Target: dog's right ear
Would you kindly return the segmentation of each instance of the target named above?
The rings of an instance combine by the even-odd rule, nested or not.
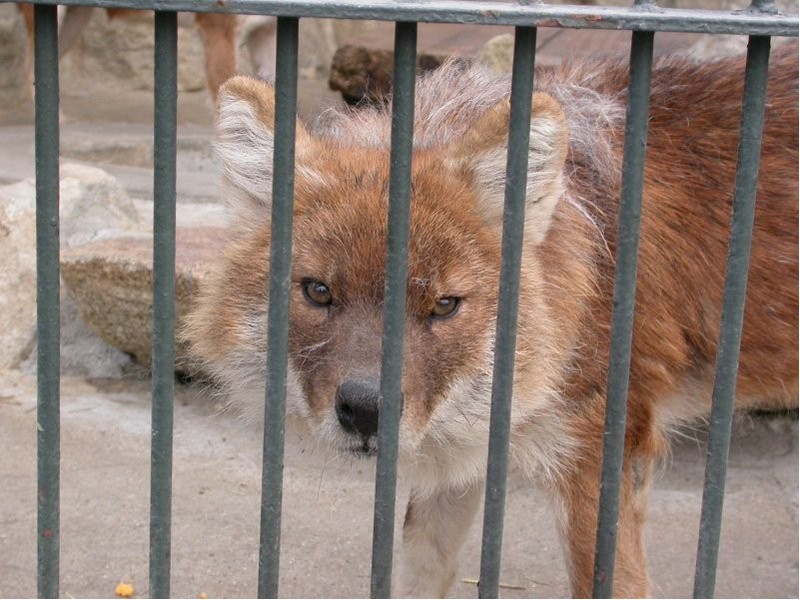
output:
[[[550,225],[556,205],[563,192],[563,173],[568,147],[568,133],[565,115],[558,102],[544,92],[533,93],[529,136],[525,226],[527,238],[537,244],[544,240]],[[457,168],[464,168],[472,174],[479,197],[476,208],[482,217],[499,228],[502,224],[504,204],[510,106],[509,99],[499,102],[480,117],[459,141],[449,149],[449,163]]]
[[[216,124],[217,138],[215,146],[222,163],[227,181],[244,194],[236,194],[229,199],[234,211],[250,220],[262,221],[269,218],[272,195],[275,108],[275,93],[270,85],[262,81],[247,77],[237,76],[227,81],[220,89]],[[302,160],[303,154],[311,150],[313,139],[299,120],[296,125],[296,162]]]

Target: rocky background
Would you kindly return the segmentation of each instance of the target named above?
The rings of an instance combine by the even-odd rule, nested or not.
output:
[[[64,366],[68,369],[77,360],[84,363],[76,372],[118,371],[130,356],[146,367],[149,362],[149,261],[152,143],[147,125],[152,119],[153,14],[147,10],[130,17],[109,19],[104,10],[95,10],[86,31],[60,64],[62,131],[62,227],[65,346]],[[221,227],[224,219],[218,197],[218,170],[209,149],[213,111],[204,82],[203,49],[192,15],[182,14],[179,19],[179,173],[179,319],[190,308],[192,292],[217,246],[194,247],[190,230],[199,225]],[[390,23],[303,19],[300,28],[300,115],[310,120],[330,105],[343,101],[379,100],[391,89],[392,27]],[[32,175],[31,145],[20,129],[5,129],[6,160],[0,163],[0,214],[0,241],[7,264],[0,282],[0,339],[8,349],[0,359],[1,367],[30,366],[34,337],[33,181],[19,181],[21,174]],[[473,59],[499,71],[510,69],[514,39],[508,27],[422,25],[419,34],[419,69],[434,68],[449,55]],[[20,16],[13,5],[0,5],[0,124],[15,125],[32,122],[32,92],[26,80],[26,37]],[[625,56],[628,32],[580,32],[543,28],[539,35],[537,64],[551,64],[576,53]],[[747,40],[740,36],[657,35],[656,52],[689,51],[699,57],[743,51]],[[242,17],[238,26],[239,71],[271,73],[251,56],[254,34],[266,21],[264,17]],[[78,314],[111,348],[97,342],[97,352],[74,352],[72,336],[86,333]],[[674,0],[675,6],[732,9],[739,5],[731,0]],[[784,10],[797,11],[797,0],[779,0]],[[179,351],[178,365],[186,365],[186,357]],[[580,44],[574,44],[575,34],[582,35]],[[113,356],[117,367],[108,367]],[[222,240],[221,233],[210,239]]]
[[[147,382],[150,357],[152,209],[152,13],[144,12],[136,18],[110,20],[97,9],[81,40],[61,63],[61,181],[62,367],[65,407],[80,412],[81,456],[115,447],[103,434],[121,425],[125,449],[146,434]],[[17,423],[30,425],[18,448],[29,448],[35,429],[29,422],[36,365],[35,302],[35,204],[31,91],[25,77],[25,31],[15,6],[2,3],[0,13],[0,279],[0,439],[16,440]],[[225,218],[219,191],[220,172],[211,152],[213,110],[205,87],[202,48],[191,14],[179,18],[179,72],[177,309],[178,321],[190,309],[193,296],[225,239]],[[386,23],[304,19],[300,29],[300,115],[310,121],[331,105],[388,91],[393,26]],[[795,475],[762,474],[755,487],[776,484],[775,506],[756,498],[755,510],[783,515],[779,495],[788,490],[793,507],[785,521],[752,524],[744,507],[739,533],[755,536],[759,527],[769,534],[765,547],[754,546],[771,568],[769,579],[732,568],[721,594],[747,597],[792,595],[797,589],[797,544],[796,423],[768,425],[756,458],[742,450],[741,465],[765,467],[774,453],[794,461]],[[419,34],[420,69],[431,68],[448,55],[477,60],[496,70],[510,70],[513,39],[509,28],[497,27],[423,25]],[[0,546],[0,597],[32,595],[28,581],[4,580],[4,573],[28,572],[33,564],[27,553],[19,559],[8,548],[26,547],[30,516],[20,519],[14,509],[34,485],[15,486],[32,472],[32,466],[16,473],[0,467],[0,525]],[[578,32],[541,28],[537,62],[551,64],[576,54],[626,56],[628,32]],[[743,51],[747,40],[738,36],[656,35],[656,52],[683,51],[702,57]],[[304,522],[300,554],[289,554],[301,570],[291,576],[296,594],[311,593],[302,571],[331,560],[309,548],[320,533]],[[546,582],[527,580],[525,561],[509,565],[524,586],[505,590],[510,597],[551,596],[564,588],[563,577]],[[199,435],[216,436],[206,419],[217,410],[214,398],[187,419],[194,424],[183,439],[193,453]],[[110,595],[107,579],[114,576],[106,568],[97,578],[74,576],[70,594]],[[239,67],[243,73],[257,72],[247,37],[264,22],[255,19],[240,24]],[[321,473],[299,469],[296,506],[320,493]],[[248,594],[237,564],[231,564],[216,584],[219,594]],[[689,593],[669,578],[676,566],[655,562],[663,585],[658,595],[673,596]],[[545,574],[561,568],[552,530],[542,543],[548,557],[540,568]],[[676,0],[674,6],[737,9],[745,4],[728,0]],[[348,572],[348,562],[365,562],[347,546],[331,564],[334,574]],[[203,389],[179,387],[179,403],[202,406]],[[213,442],[215,459],[255,449],[225,446],[225,438]],[[365,590],[334,577],[330,583],[344,598]],[[192,372],[192,363],[180,345],[175,368],[181,373]],[[348,526],[361,532],[363,514],[372,508],[362,502]],[[123,505],[132,494],[123,472],[117,482]],[[509,528],[525,532],[530,524],[524,509]],[[675,543],[671,560],[687,562],[674,550],[695,543],[690,539]],[[670,494],[689,487],[680,474],[671,484]],[[797,0],[778,0],[782,9],[797,13]],[[220,556],[241,531],[218,541]],[[519,491],[521,506],[542,500]],[[183,595],[203,591],[196,582],[181,588]],[[258,492],[247,474],[247,502]],[[456,593],[473,593],[466,575]],[[241,434],[227,425],[218,429],[233,439]],[[226,499],[208,515],[214,519],[225,511]],[[349,504],[345,496],[334,495],[336,506]],[[669,532],[679,515],[661,524]],[[80,573],[96,573],[78,561]],[[369,477],[357,485],[370,491]],[[190,573],[192,554],[182,564]],[[124,437],[134,429],[138,437],[132,441]],[[136,557],[145,554],[135,541]],[[669,494],[658,501],[671,506]],[[780,447],[767,447],[773,436]],[[539,534],[527,532],[525,543]]]

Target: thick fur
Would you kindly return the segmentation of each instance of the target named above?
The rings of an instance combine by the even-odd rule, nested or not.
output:
[[[508,120],[508,81],[474,68],[451,63],[419,81],[416,105],[400,470],[414,484],[404,526],[406,569],[400,593],[423,597],[444,595],[455,573],[457,552],[482,496],[487,447]],[[537,73],[533,101],[510,454],[511,466],[549,490],[562,527],[574,595],[587,597],[591,591],[624,122],[628,75],[624,64],[571,64]],[[708,413],[719,325],[742,96],[743,59],[703,63],[670,57],[654,64],[616,573],[615,595],[645,597],[649,587],[641,536],[652,463],[665,452],[668,429]],[[390,117],[388,110],[330,113],[315,132],[298,123],[290,330],[289,414],[310,431],[314,441],[343,453],[372,453],[376,441],[358,439],[340,426],[334,408],[338,386],[347,378],[374,379],[379,374],[388,200]],[[273,139],[274,93],[266,84],[238,77],[225,84],[220,95],[218,150],[228,175],[232,239],[217,272],[203,290],[187,331],[196,355],[229,393],[233,405],[256,418],[261,414],[264,383]],[[751,266],[737,392],[740,408],[797,406],[798,377],[798,73],[796,44],[773,51]],[[315,306],[303,297],[303,285],[309,279],[326,283],[334,300],[329,307]],[[437,298],[460,297],[459,311],[447,320],[431,317]]]

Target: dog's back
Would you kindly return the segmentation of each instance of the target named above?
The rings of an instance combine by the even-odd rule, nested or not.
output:
[[[743,88],[744,60],[730,60],[726,66],[686,69],[678,65],[665,65],[660,72],[678,85],[662,84],[660,78],[655,80],[646,195],[648,199],[643,216],[643,268],[658,264],[651,272],[642,272],[642,298],[657,296],[663,288],[673,288],[671,309],[674,321],[669,328],[680,333],[669,336],[658,326],[654,332],[663,346],[680,348],[683,371],[710,368],[716,355],[737,156]],[[797,403],[798,327],[798,54],[795,43],[775,50],[771,64],[757,193],[755,222],[737,390],[740,407],[784,407]],[[687,194],[677,202],[670,182],[683,181]],[[640,318],[658,321],[659,315],[651,311]]]
[[[653,71],[644,186],[631,377],[631,398],[646,404],[637,412],[651,417],[653,404],[663,419],[694,417],[707,412],[718,338],[740,128],[744,67],[743,57],[704,63],[674,57],[655,62]],[[753,242],[737,394],[740,407],[786,408],[797,404],[798,326],[798,65],[796,44],[787,44],[772,53]],[[570,122],[571,154],[567,162],[568,198],[584,212],[597,231],[595,249],[598,293],[590,317],[604,326],[594,328],[584,342],[591,350],[583,353],[581,387],[605,381],[605,363],[591,358],[608,349],[621,163],[623,106],[627,90],[627,69],[621,66],[600,72],[586,64],[543,73],[539,87],[560,100]],[[595,103],[569,101],[575,97],[595,97]]]

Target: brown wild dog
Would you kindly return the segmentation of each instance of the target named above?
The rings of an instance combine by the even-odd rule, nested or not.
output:
[[[448,64],[419,81],[416,101],[399,471],[413,484],[404,525],[404,573],[398,593],[418,597],[444,596],[455,575],[457,554],[482,498],[486,466],[509,108],[509,80],[464,65]],[[543,487],[552,499],[564,539],[573,595],[590,596],[595,539],[628,70],[625,65],[584,62],[537,72],[530,131],[528,179],[510,451],[510,466]],[[654,63],[617,555],[614,595],[644,597],[649,589],[641,532],[653,463],[666,452],[669,429],[708,413],[720,317],[742,97],[743,59],[702,62],[669,56]],[[340,454],[371,457],[376,451],[389,174],[390,112],[384,108],[330,115],[318,131],[297,124],[288,404],[289,417]],[[217,148],[225,168],[232,235],[218,270],[203,289],[186,331],[198,358],[229,392],[231,404],[259,419],[264,395],[274,108],[274,90],[259,81],[235,77],[220,90]],[[798,47],[792,44],[773,50],[738,387],[738,407],[777,409],[798,405]]]

